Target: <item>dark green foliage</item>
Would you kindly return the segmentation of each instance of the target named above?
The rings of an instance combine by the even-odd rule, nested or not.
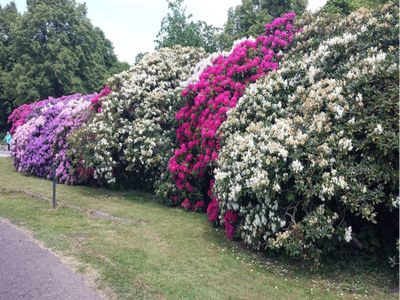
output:
[[[11,46],[14,40],[12,33],[13,27],[20,17],[14,2],[12,2],[2,7],[0,4],[0,131],[5,131],[5,125],[7,117],[11,112],[13,108],[13,104],[11,101],[7,101],[7,99],[4,94],[4,78],[6,74],[12,70],[14,63],[14,59],[12,53]]]
[[[116,61],[108,71],[111,75],[120,73],[129,69],[130,68],[130,64],[126,62],[124,62]]]
[[[118,62],[111,43],[100,29],[93,26],[87,16],[87,10],[85,4],[79,4],[72,0],[27,0],[27,11],[23,15],[18,14],[14,3],[0,7],[0,28],[2,39],[0,54],[1,59],[0,64],[1,69],[0,76],[2,106],[6,106],[5,113],[0,118],[4,124],[5,117],[13,107],[45,98],[49,96],[57,97],[78,92],[87,93],[99,90],[113,72],[119,72],[127,68],[126,64]]]
[[[218,37],[220,45],[223,49],[230,49],[234,41],[242,38],[251,36],[255,37],[263,33],[265,24],[270,22],[274,18],[278,17],[284,13],[289,11],[293,11],[300,15],[305,9],[308,2],[307,0],[242,0],[242,3],[234,8],[230,8],[228,12],[228,19],[225,25],[222,33]]]
[[[322,9],[323,12],[330,13],[337,13],[343,15],[348,15],[353,11],[362,7],[369,8],[374,8],[389,2],[395,2],[392,0],[328,0],[327,2]]]
[[[142,52],[138,53],[135,57],[135,64],[139,63],[143,57],[147,54],[149,53],[147,52]]]
[[[350,14],[353,9],[353,4],[351,0],[328,0],[322,10],[325,12],[330,13],[337,13],[341,14],[346,15]]]
[[[170,47],[177,45],[199,47],[203,48],[210,53],[217,51],[218,48],[217,35],[219,29],[202,21],[195,22],[191,20],[192,14],[186,15],[186,9],[182,5],[185,0],[167,1],[169,10],[168,15],[162,19],[160,30],[155,41],[157,45],[156,50],[165,47]]]

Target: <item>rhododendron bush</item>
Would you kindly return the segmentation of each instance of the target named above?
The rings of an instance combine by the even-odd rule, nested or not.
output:
[[[136,186],[144,184],[152,184],[158,177],[173,148],[174,120],[173,116],[182,105],[180,95],[183,88],[179,85],[191,75],[196,64],[206,56],[203,49],[177,46],[173,48],[164,48],[144,56],[142,60],[128,71],[113,76],[108,82],[109,90],[94,100],[94,109],[98,111],[94,116],[87,127],[75,133],[69,142],[82,154],[72,153],[74,162],[81,163],[88,169],[94,169],[94,175],[98,181],[110,184]]]
[[[318,261],[319,257],[335,249],[354,246],[364,250],[383,253],[388,247],[394,249],[395,241],[398,236],[398,209],[399,205],[398,182],[399,157],[398,146],[398,108],[399,54],[398,41],[399,29],[397,5],[389,5],[378,11],[360,10],[343,19],[335,19],[331,16],[310,17],[305,15],[300,25],[304,31],[299,35],[278,69],[249,87],[234,109],[228,112],[228,117],[220,129],[222,147],[218,159],[213,192],[218,197],[220,210],[219,219],[225,221],[228,235],[241,237],[246,243],[257,249],[282,250],[290,255]],[[204,134],[208,139],[209,133]]]
[[[218,207],[217,199],[212,197],[211,189],[213,167],[220,148],[220,142],[217,130],[224,121],[229,110],[235,106],[238,100],[243,94],[248,84],[255,81],[270,71],[277,69],[284,50],[290,46],[296,31],[293,26],[295,13],[288,13],[280,18],[275,19],[272,23],[265,26],[266,30],[265,34],[253,39],[241,41],[235,45],[230,53],[218,55],[201,73],[197,82],[189,83],[188,87],[181,93],[187,104],[176,114],[176,118],[180,125],[176,132],[179,143],[179,148],[175,150],[174,155],[169,161],[169,169],[176,186],[175,191],[171,184],[159,194],[170,199],[170,203],[181,204],[188,210],[192,205],[197,210],[198,203],[209,203],[208,212],[210,221],[217,221],[214,217]]]
[[[90,100],[94,95],[83,96],[78,94],[56,98],[51,98],[28,105],[21,106],[13,116],[23,116],[9,119],[12,121],[16,121],[13,125],[19,124],[16,128],[11,147],[11,154],[16,168],[19,172],[30,173],[41,177],[50,178],[52,173],[52,165],[56,164],[56,175],[58,180],[63,183],[74,184],[80,182],[80,176],[77,170],[72,167],[71,162],[66,155],[67,147],[67,139],[72,131],[84,125],[90,115],[89,110]]]

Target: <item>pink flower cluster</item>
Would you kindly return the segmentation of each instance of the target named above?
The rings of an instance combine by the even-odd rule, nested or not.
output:
[[[91,110],[95,111],[96,112],[101,112],[102,109],[100,99],[108,95],[112,92],[110,88],[107,86],[105,86],[100,93],[95,95],[91,100]]]
[[[8,123],[11,123],[12,125],[10,132],[12,134],[14,134],[17,128],[22,125],[26,123],[27,118],[31,112],[32,110],[32,106],[28,104],[25,104],[20,106],[13,111],[8,118]]]
[[[238,213],[231,210],[229,210],[225,213],[224,218],[226,234],[229,239],[232,239],[234,235],[235,231],[235,225],[237,221],[238,217]]]
[[[296,31],[293,26],[295,13],[288,13],[283,16],[274,20],[271,24],[265,25],[266,33],[255,40],[247,40],[238,44],[228,56],[221,55],[214,60],[212,65],[206,68],[200,76],[198,82],[190,85],[181,93],[188,103],[175,115],[180,125],[176,132],[180,147],[174,151],[174,156],[170,158],[168,167],[178,189],[180,201],[185,200],[185,208],[198,201],[198,195],[209,189],[213,168],[213,164],[218,157],[220,146],[220,140],[218,132],[219,127],[226,118],[227,111],[236,106],[237,101],[243,94],[248,84],[254,82],[269,71],[277,69],[284,50],[291,44]],[[204,198],[205,203],[210,203],[207,211],[210,221],[216,221],[218,213],[218,201],[210,194]]]
[[[215,181],[214,179],[211,179],[209,185],[208,192],[207,194],[208,198],[211,198],[211,202],[209,204],[207,208],[207,212],[208,218],[211,223],[217,222],[218,220],[219,205],[218,201],[216,197],[215,196],[214,198],[212,193]]]

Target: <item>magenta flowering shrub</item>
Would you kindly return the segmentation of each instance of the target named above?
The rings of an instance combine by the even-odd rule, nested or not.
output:
[[[79,182],[79,174],[72,168],[71,163],[66,155],[67,145],[66,141],[70,133],[77,128],[81,127],[88,119],[90,115],[89,105],[93,95],[82,96],[78,94],[56,98],[51,98],[30,105],[30,108],[24,108],[23,111],[30,111],[26,117],[27,119],[25,123],[16,128],[15,134],[11,146],[11,154],[14,161],[14,165],[19,172],[30,173],[41,177],[50,178],[53,163],[56,163],[56,174],[59,181],[63,183],[74,184]],[[17,122],[23,118],[18,118]]]
[[[17,128],[18,127],[26,123],[28,117],[32,110],[32,105],[28,104],[25,104],[20,106],[13,111],[8,118],[8,123],[12,123],[11,131],[10,129],[11,134],[14,134]]]
[[[220,147],[219,128],[226,118],[227,112],[236,105],[237,101],[243,94],[248,84],[254,82],[268,72],[277,69],[284,50],[291,44],[296,31],[293,25],[295,13],[288,13],[283,16],[274,20],[271,24],[265,25],[266,33],[254,40],[246,40],[241,42],[234,47],[231,53],[225,56],[221,55],[214,59],[213,63],[203,71],[196,83],[190,84],[181,94],[186,100],[186,105],[176,114],[176,118],[179,123],[179,127],[176,132],[176,136],[179,143],[179,147],[169,161],[169,170],[177,188],[171,198],[174,204],[182,203],[186,210],[200,201],[208,203],[207,213],[211,222],[216,221],[218,217],[218,200],[212,196],[210,187],[212,182],[214,163],[217,158]]]

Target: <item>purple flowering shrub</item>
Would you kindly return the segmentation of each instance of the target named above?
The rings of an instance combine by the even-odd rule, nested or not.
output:
[[[14,161],[15,168],[20,172],[27,173],[46,178],[50,178],[53,163],[56,163],[56,175],[58,180],[63,183],[72,184],[80,183],[79,175],[73,167],[66,154],[67,149],[67,145],[66,141],[69,135],[76,129],[81,127],[87,121],[90,116],[90,101],[94,95],[89,95],[83,96],[78,94],[57,98],[51,98],[32,104],[31,111],[27,118],[26,123],[17,127],[11,146],[11,154]]]

